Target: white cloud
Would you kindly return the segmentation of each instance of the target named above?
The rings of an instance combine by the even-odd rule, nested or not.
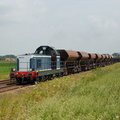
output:
[[[99,16],[89,15],[88,18],[93,22],[101,22],[101,17]]]
[[[120,23],[118,23],[113,19],[111,18],[107,19],[109,18],[105,19],[107,18],[103,16],[97,16],[91,15],[87,17],[89,18],[89,20],[94,24],[96,25],[96,28],[100,28],[104,30],[106,29],[110,30],[108,29],[117,29],[119,26],[120,28],[119,24]]]
[[[104,28],[111,29],[109,28],[113,29],[118,27],[118,24],[113,20],[107,20],[103,25]]]
[[[120,15],[120,10],[116,10],[112,12],[114,13],[112,14]]]
[[[31,0],[17,0],[17,8],[18,6],[19,10],[22,10],[23,14],[25,12],[30,14],[39,13],[45,13],[47,9],[46,6],[46,4],[42,1],[44,0],[33,0],[35,1]]]
[[[8,9],[5,13],[0,15],[0,17],[4,20],[12,21],[17,22],[27,21],[33,19],[34,19],[34,17],[41,15],[46,13],[47,9],[47,7],[45,3],[41,0],[16,0],[17,1],[11,0],[6,0],[5,2],[1,2],[0,0],[0,5],[1,5],[3,10],[6,9],[4,10]]]

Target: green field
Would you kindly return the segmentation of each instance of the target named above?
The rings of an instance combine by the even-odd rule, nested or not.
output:
[[[76,74],[54,79],[50,81],[42,82],[34,87],[33,89],[27,90],[23,90],[20,92],[13,93],[13,92],[5,95],[1,95],[0,98],[0,120],[120,120],[120,64],[115,64],[105,67],[106,68],[101,68],[83,73]]]
[[[0,61],[0,80],[7,79],[9,79],[9,75],[11,68],[16,68],[16,62],[6,61]]]

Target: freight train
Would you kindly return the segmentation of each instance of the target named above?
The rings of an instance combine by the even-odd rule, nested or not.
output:
[[[120,62],[120,58],[106,55],[89,53],[85,52],[76,51],[68,50],[61,49],[57,50],[53,47],[47,46],[39,46],[33,54],[25,54],[17,56],[17,69],[13,68],[11,69],[10,74],[10,79],[13,80],[17,80],[15,81],[19,84],[22,84],[28,82],[37,82],[44,81],[50,79],[54,79],[52,78],[57,77],[71,74],[78,73],[82,71],[85,71],[97,68],[98,67],[103,67],[107,65],[114,64],[112,63]]]

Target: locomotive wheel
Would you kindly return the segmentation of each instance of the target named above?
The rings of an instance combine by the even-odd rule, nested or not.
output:
[[[87,67],[85,67],[85,71],[87,71]]]
[[[64,75],[67,76],[68,74],[67,70],[66,72],[65,70]]]
[[[40,81],[43,82],[47,80],[48,78],[48,76],[42,76]]]

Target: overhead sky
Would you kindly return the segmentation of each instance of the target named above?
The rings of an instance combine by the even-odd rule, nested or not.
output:
[[[33,53],[38,46],[44,45],[48,45],[53,46],[58,49],[62,49],[73,50],[83,51],[93,53],[107,53],[111,54],[115,52],[120,52],[120,0],[0,0],[0,55],[12,54],[17,55],[25,53]]]

